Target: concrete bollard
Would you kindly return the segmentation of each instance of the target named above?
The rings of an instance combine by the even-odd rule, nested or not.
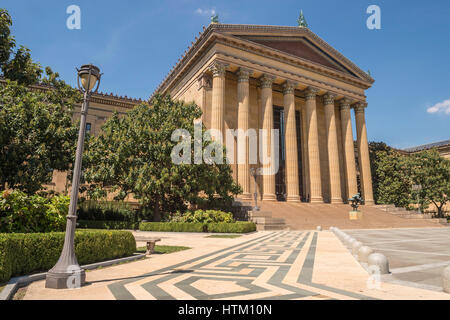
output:
[[[389,274],[389,266],[388,259],[383,254],[379,253],[373,253],[368,256],[368,265],[370,269],[374,268],[375,270],[379,270],[379,274]]]
[[[347,235],[346,235],[344,239],[345,244],[349,244],[353,239],[351,236]]]
[[[357,241],[355,242],[353,242],[352,247],[352,254],[356,257],[358,256],[358,252],[361,246],[362,248],[363,244],[361,242]]]
[[[450,295],[450,266],[448,267],[446,267],[443,272],[443,288],[444,292],[449,293]]]
[[[353,247],[353,243],[359,242],[354,238],[351,238],[349,242],[348,241],[348,245],[351,249]]]
[[[359,262],[366,263],[368,262],[368,256],[373,253],[373,251],[370,247],[366,246],[361,246],[359,250],[358,251],[358,258]]]
[[[322,231],[322,227],[320,226],[318,226],[317,229],[317,231]]]

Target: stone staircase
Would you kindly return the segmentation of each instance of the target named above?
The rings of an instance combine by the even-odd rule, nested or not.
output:
[[[287,226],[284,218],[273,218],[270,211],[248,211],[249,220],[255,223],[258,231],[271,230],[286,230]]]
[[[375,205],[375,208],[399,217],[406,219],[419,219],[424,220],[435,223],[447,225],[448,223],[447,219],[435,218],[433,218],[431,214],[424,214],[414,211],[404,209],[406,208],[399,207],[395,207],[395,205]]]

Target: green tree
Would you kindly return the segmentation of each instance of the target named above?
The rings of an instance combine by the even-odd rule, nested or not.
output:
[[[379,166],[380,166],[380,158],[393,151],[392,149],[383,142],[369,142],[369,153],[371,169],[373,189],[373,193],[374,199],[376,203],[380,203],[379,198],[379,194],[380,174],[381,174]],[[359,165],[357,161],[357,168]]]
[[[175,164],[172,160],[172,152],[179,141],[172,141],[172,134],[177,129],[186,129],[190,136],[194,138],[194,120],[200,118],[202,113],[200,108],[194,104],[173,101],[170,97],[155,96],[150,106],[147,102],[137,106],[121,118],[116,112],[102,127],[102,133],[89,142],[84,160],[86,181],[92,184],[89,192],[99,195],[105,195],[104,190],[108,189],[116,194],[116,199],[124,199],[127,195],[131,194],[138,199],[143,207],[152,211],[154,220],[160,221],[164,213],[173,213],[179,210],[184,212],[188,205],[200,207],[210,204],[215,204],[219,199],[222,204],[230,205],[234,195],[240,193],[241,189],[233,180],[230,166],[226,164]],[[192,138],[189,143],[190,147],[189,159],[194,159],[194,142]],[[203,147],[207,146],[207,141],[203,141]],[[204,125],[201,133],[205,132]]]
[[[439,152],[436,150],[427,150],[410,156],[408,162],[411,179],[412,184],[421,185],[421,189],[412,191],[412,203],[418,203],[421,207],[428,208],[431,203],[435,205],[438,211],[437,216],[441,218],[444,217],[443,208],[448,201],[449,203],[450,187],[450,161],[440,156]]]
[[[72,161],[76,141],[77,131],[76,127],[72,122],[71,112],[75,104],[81,102],[81,96],[78,91],[72,88],[63,81],[59,79],[59,75],[47,67],[44,72],[39,64],[33,62],[29,50],[21,47],[15,52],[16,43],[10,32],[12,22],[11,18],[6,10],[0,8],[0,68],[3,79],[0,85],[0,188],[16,188],[31,194],[41,189],[42,185],[50,182],[53,170],[68,170]]]
[[[393,204],[398,207],[408,207],[411,201],[411,180],[408,174],[408,156],[404,156],[395,151],[385,151],[381,150],[376,152],[375,157],[374,166],[375,170],[373,174],[376,178],[376,184],[374,184],[374,196],[377,204]]]
[[[36,84],[43,73],[43,70],[39,64],[32,61],[30,50],[22,45],[15,52],[16,44],[15,40],[11,33],[12,19],[7,10],[0,8],[0,68],[4,77],[13,81],[17,81],[19,84],[26,85]]]

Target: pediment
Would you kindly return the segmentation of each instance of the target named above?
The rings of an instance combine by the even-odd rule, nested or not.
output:
[[[288,54],[331,68],[351,75],[357,77],[357,75],[348,68],[347,68],[336,59],[319,47],[305,37],[280,37],[250,36],[242,36],[239,37]]]
[[[266,49],[271,49],[278,52],[292,57],[337,71],[345,75],[357,78],[370,84],[374,82],[372,78],[339,52],[309,29],[301,27],[271,26],[247,25],[231,25],[217,24],[211,26],[211,30],[246,41],[247,41]]]

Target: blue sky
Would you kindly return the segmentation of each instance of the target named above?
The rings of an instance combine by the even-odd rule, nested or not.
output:
[[[317,34],[364,70],[369,70],[376,81],[373,87],[367,91],[368,106],[366,113],[369,140],[385,142],[395,147],[401,148],[450,139],[450,0],[419,1],[311,0],[296,1],[280,0],[215,1],[177,0],[160,1],[144,0],[122,1],[108,0],[49,0],[43,1],[19,0],[1,0],[0,6],[9,10],[14,20],[13,32],[18,43],[30,47],[34,60],[59,72],[62,78],[74,86],[76,81],[75,66],[91,62],[100,66],[104,75],[100,90],[133,97],[148,98],[198,33],[209,24],[211,10],[216,10],[222,23],[280,25],[295,26],[299,11],[303,9],[311,30]],[[69,30],[66,26],[66,8],[73,4],[81,7],[81,30]],[[370,30],[366,27],[367,7],[373,4],[381,7],[381,30]]]

